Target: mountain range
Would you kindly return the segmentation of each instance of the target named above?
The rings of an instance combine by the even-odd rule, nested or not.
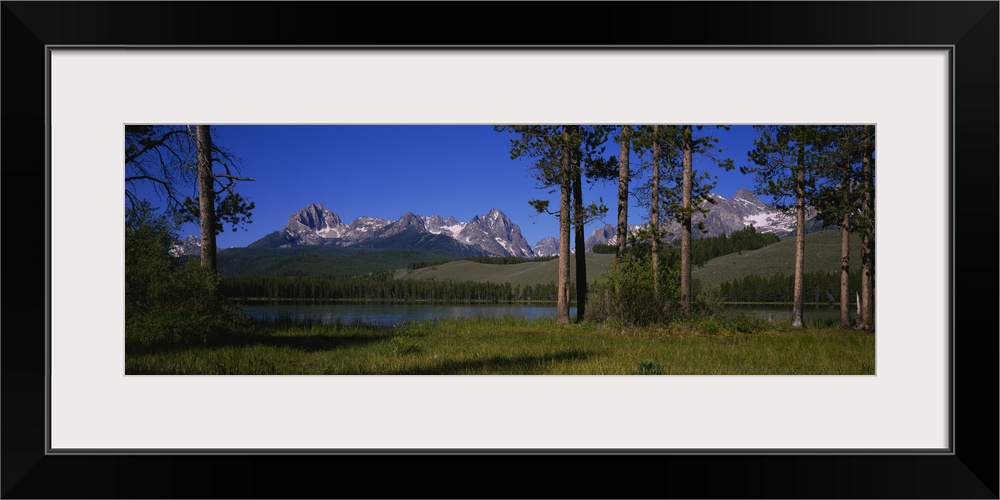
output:
[[[273,232],[250,244],[250,248],[281,248],[324,245],[364,248],[433,250],[460,257],[484,255],[529,258],[558,255],[558,237],[541,238],[534,246],[528,244],[520,230],[503,212],[495,208],[464,223],[452,217],[418,215],[408,212],[395,221],[363,216],[349,223],[343,222],[339,216],[322,205],[313,203],[291,215],[284,229]],[[793,213],[784,213],[763,202],[747,189],[739,189],[731,200],[716,194],[710,195],[716,203],[703,202],[702,207],[709,210],[707,214],[695,214],[693,224],[702,223],[706,231],[693,230],[694,238],[717,236],[753,225],[759,232],[787,236],[795,233],[795,218]],[[586,251],[591,251],[598,244],[614,245],[616,241],[615,225],[609,224],[595,229],[585,242]],[[172,250],[173,254],[196,254],[201,250],[197,238],[191,236],[178,242]],[[807,233],[822,229],[815,209],[807,206],[806,221]],[[668,240],[679,238],[681,226],[676,220],[668,219],[662,226]],[[642,225],[631,225],[630,229],[634,234]]]
[[[365,248],[403,248],[437,250],[462,256],[483,255],[510,256],[533,259],[536,255],[521,233],[520,228],[498,209],[493,209],[483,215],[477,215],[467,222],[461,222],[452,217],[418,215],[408,212],[395,221],[369,217],[360,217],[349,224],[343,223],[338,215],[318,204],[312,204],[291,215],[285,228],[269,234],[249,246],[256,247],[287,248],[295,246],[318,245],[355,246]]]
[[[692,238],[720,236],[753,225],[758,232],[775,234],[781,237],[795,234],[795,216],[793,212],[783,212],[763,202],[748,189],[738,189],[731,200],[714,193],[709,195],[716,203],[705,201],[699,205],[708,210],[707,214],[697,213],[692,218],[693,227]],[[615,245],[617,240],[615,226],[608,224],[595,230],[586,240],[585,245],[588,252],[597,244]],[[669,219],[660,225],[666,234],[665,239],[669,241],[681,238],[681,224],[673,219]],[[822,224],[817,218],[817,211],[812,207],[806,207],[806,234],[822,229]],[[629,226],[633,233],[642,226]],[[699,223],[703,224],[705,231],[701,231],[696,227]]]
[[[194,235],[190,235],[185,238],[177,241],[174,244],[169,250],[170,255],[177,257],[185,255],[200,255],[201,251],[201,242],[199,237]]]

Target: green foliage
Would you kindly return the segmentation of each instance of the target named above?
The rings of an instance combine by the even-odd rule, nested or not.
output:
[[[506,283],[462,281],[439,281],[404,279],[392,279],[392,272],[379,272],[367,276],[349,277],[290,277],[256,276],[224,278],[220,289],[225,296],[233,298],[260,298],[316,300],[351,300],[394,303],[425,302],[470,303],[508,303],[516,301],[534,302],[555,300],[556,288],[555,284],[528,286],[523,287]]]
[[[717,289],[723,300],[729,302],[748,302],[753,303],[792,302],[793,275],[784,274],[774,274],[770,276],[749,275],[737,280],[724,282]],[[806,302],[819,303],[840,303],[840,271],[835,272],[808,272],[803,274],[803,294]],[[849,295],[848,300],[853,301],[856,293],[860,290],[860,268],[849,273],[848,285]]]
[[[176,225],[172,224],[166,217],[157,215],[148,201],[143,201],[126,211],[125,230],[125,288],[126,318],[134,309],[128,306],[148,308],[154,299],[151,288],[171,272],[173,260],[169,252],[170,245],[176,240]]]
[[[252,211],[255,207],[255,203],[244,198],[240,194],[233,192],[220,199],[216,200],[214,228],[216,234],[223,232],[227,223],[235,233],[239,227],[252,223]],[[182,223],[201,223],[200,203],[198,197],[192,198],[188,197],[184,200],[182,209],[178,214],[178,221]]]
[[[758,315],[738,314],[728,320],[729,327],[740,333],[747,334],[754,334],[764,332],[773,327],[766,319]]]
[[[144,308],[126,305],[126,339],[140,343],[163,342],[174,344],[186,344],[204,342],[210,337],[225,331],[224,304],[222,297],[217,293],[218,277],[196,262],[189,261],[180,267],[158,277],[147,288],[149,301]]]
[[[587,319],[597,321],[608,321],[621,325],[647,325],[669,321],[676,312],[676,302],[679,298],[679,255],[669,247],[661,252],[660,277],[660,294],[658,298],[654,292],[653,276],[651,255],[645,251],[643,246],[633,246],[626,255],[610,264],[602,278],[596,282],[592,290]]]
[[[596,254],[617,254],[617,248],[615,245],[601,244],[597,244],[592,248],[592,252]]]
[[[693,280],[692,289],[699,289],[695,295],[695,299],[692,305],[694,312],[701,314],[718,315],[722,315],[726,300],[718,288],[710,288],[706,290],[700,290],[700,282],[697,280]]]
[[[691,244],[692,264],[696,266],[702,266],[712,259],[729,254],[755,250],[771,244],[777,243],[781,240],[777,235],[765,233],[758,233],[752,225],[743,229],[713,237],[693,239]]]
[[[549,214],[554,214],[549,210],[550,200],[534,199],[536,200],[529,200],[529,204],[534,208],[536,212],[540,214],[544,213]]]
[[[234,319],[226,310],[223,297],[218,293],[219,278],[215,274],[199,265],[195,259],[189,259],[182,264],[170,254],[170,248],[176,238],[176,227],[166,216],[156,213],[146,200],[127,210],[125,229],[125,324],[126,342],[181,344],[204,342],[208,338],[225,330]]]
[[[509,265],[533,262],[547,262],[558,258],[558,256],[547,256],[532,258],[524,258],[512,256],[478,256],[474,257],[453,259],[444,259],[429,261],[425,261],[411,262],[406,268],[410,270],[416,270],[464,260],[483,264],[504,265]]]

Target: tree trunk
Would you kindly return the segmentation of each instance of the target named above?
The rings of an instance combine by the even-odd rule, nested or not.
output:
[[[792,326],[801,329],[804,325],[802,316],[803,312],[804,294],[803,284],[804,262],[805,232],[805,182],[804,145],[801,139],[798,139],[798,163],[795,182],[796,204],[796,245],[793,292]]]
[[[214,177],[212,171],[212,145],[209,125],[197,125],[196,129],[198,194],[200,207],[201,264],[214,272],[217,270],[216,234],[215,229],[215,204]]]
[[[849,303],[849,237],[849,215],[845,214],[841,224],[841,269],[840,292],[840,322],[842,327],[847,328],[851,326]],[[849,195],[845,190],[845,198]]]
[[[874,181],[871,155],[872,151],[869,137],[865,135],[862,162],[862,197],[861,218],[863,225],[861,229],[862,237],[861,305],[861,318],[859,318],[859,328],[866,330],[874,330],[875,326],[874,287],[875,260],[874,235],[875,222],[874,207]]]
[[[851,323],[849,303],[849,285],[850,263],[849,250],[851,223],[851,197],[853,189],[851,162],[849,128],[845,136],[841,140],[842,147],[848,150],[841,166],[843,176],[840,184],[841,196],[840,204],[844,214],[841,223],[841,272],[840,295],[840,322],[842,327],[847,328],[851,327]]]
[[[616,237],[617,249],[617,258],[620,259],[624,256],[627,246],[628,230],[628,207],[629,181],[630,173],[629,169],[630,151],[631,147],[630,142],[631,125],[623,125],[621,128],[621,143],[619,161],[618,200],[618,221]]]
[[[653,170],[651,210],[651,225],[652,233],[651,252],[653,281],[654,299],[658,304],[660,300],[659,252],[660,227],[659,226],[659,206],[660,202],[659,197],[660,186],[659,129],[659,125],[653,125],[653,132],[652,152]]]
[[[570,246],[571,204],[570,200],[572,187],[570,174],[571,162],[569,148],[569,133],[564,125],[562,133],[563,138],[560,179],[560,210],[559,214],[560,226],[559,251],[559,269],[557,299],[557,324],[568,324],[570,304],[569,299],[569,283],[570,271],[569,267],[570,255]]]
[[[693,173],[692,160],[692,125],[684,125],[683,130],[683,155],[682,164],[683,174],[682,211],[681,254],[681,286],[680,295],[682,316],[688,316],[691,308],[691,236],[692,220],[691,205]]]
[[[585,312],[588,289],[586,266],[585,231],[584,203],[583,203],[581,157],[579,151],[575,149],[572,153],[573,166],[574,230],[576,271],[577,307],[577,321],[583,321]]]

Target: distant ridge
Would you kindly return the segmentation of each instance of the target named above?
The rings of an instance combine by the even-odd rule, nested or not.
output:
[[[710,194],[716,203],[704,202],[700,205],[709,210],[708,214],[696,214],[692,219],[692,237],[696,238],[717,236],[740,230],[753,224],[757,232],[774,234],[784,237],[795,233],[795,217],[793,213],[783,213],[774,207],[763,202],[748,189],[738,189],[731,200],[714,193]],[[616,227],[608,224],[595,230],[586,241],[586,250],[591,251],[594,245],[616,245]],[[670,218],[660,226],[666,234],[665,239],[669,241],[679,238],[681,233],[681,224]],[[822,224],[817,218],[817,211],[811,207],[806,208],[806,234],[822,230]],[[699,223],[703,224],[707,232],[702,232],[696,228]],[[642,226],[630,226],[633,233]]]
[[[343,247],[354,246],[366,248],[418,249],[440,251],[459,256],[483,255],[531,258],[536,256],[532,248],[525,240],[518,225],[513,223],[504,213],[495,208],[466,222],[459,222],[454,217],[424,216],[408,212],[395,221],[369,217],[361,217],[346,225],[337,214],[327,209],[321,204],[313,203],[291,215],[285,228],[269,234],[248,246],[255,248],[285,248],[301,246],[330,245]]]

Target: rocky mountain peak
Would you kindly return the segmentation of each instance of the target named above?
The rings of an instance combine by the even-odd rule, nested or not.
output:
[[[545,256],[558,255],[559,251],[559,241],[554,237],[547,237],[540,240],[532,247],[533,251],[536,256]]]
[[[333,228],[342,225],[342,223],[338,215],[324,208],[322,204],[311,203],[301,210],[291,215],[288,222],[288,228],[305,229],[316,231]]]
[[[199,237],[194,235],[190,235],[185,238],[177,241],[173,244],[169,250],[170,255],[177,257],[188,255],[200,255],[201,249],[201,241]]]
[[[426,231],[426,225],[424,224],[424,220],[411,212],[407,212],[395,223],[395,227],[401,230],[404,229],[416,229],[422,231]]]
[[[477,215],[464,226],[456,238],[461,242],[479,247],[494,255],[510,255],[520,257],[535,257],[531,246],[527,244],[517,225],[513,224],[507,216],[499,210],[494,208],[482,216]]]
[[[741,199],[747,201],[756,202],[761,201],[755,196],[753,192],[749,190],[744,188],[739,188],[734,195],[734,199]]]
[[[523,237],[518,226],[512,223],[504,213],[495,208],[484,215],[475,216],[469,223],[460,222],[451,216],[444,218],[439,215],[427,217],[408,212],[395,221],[362,216],[347,225],[343,224],[338,215],[318,204],[313,203],[291,215],[285,228],[268,235],[250,245],[276,248],[309,245],[328,245],[345,246],[360,245],[377,246],[381,244],[432,245],[449,247],[448,240],[452,240],[451,248],[462,248],[461,254],[509,255],[520,257],[533,257],[534,253]]]
[[[424,219],[427,226],[430,227],[432,226],[439,227],[447,224],[446,220],[439,215],[435,215]]]

